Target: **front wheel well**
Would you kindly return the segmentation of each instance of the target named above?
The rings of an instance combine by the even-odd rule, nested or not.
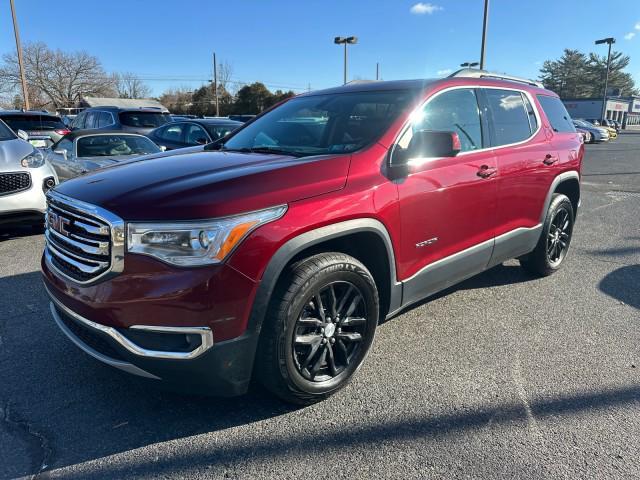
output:
[[[380,319],[385,318],[389,310],[391,291],[391,284],[390,259],[383,239],[377,233],[365,231],[350,233],[312,245],[300,251],[291,259],[283,270],[278,281],[282,280],[283,275],[292,264],[316,254],[326,252],[340,252],[354,257],[367,267],[374,279],[380,300]]]

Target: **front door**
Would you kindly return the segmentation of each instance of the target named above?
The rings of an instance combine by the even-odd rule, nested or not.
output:
[[[495,226],[498,169],[493,151],[485,148],[488,142],[488,132],[481,113],[476,92],[474,88],[457,88],[434,94],[414,117],[411,125],[401,137],[396,148],[406,148],[415,130],[455,131],[460,139],[461,151],[456,157],[424,159],[419,171],[397,181],[400,209],[402,245],[397,259],[399,278],[404,281],[403,303],[410,303],[445,288],[486,268],[492,251]]]

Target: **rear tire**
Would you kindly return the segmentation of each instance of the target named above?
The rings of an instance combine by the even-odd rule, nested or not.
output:
[[[379,297],[373,277],[365,266],[353,257],[340,253],[322,253],[302,260],[290,266],[276,288],[262,330],[255,366],[256,379],[270,391],[285,401],[292,403],[306,405],[321,401],[345,386],[364,361],[373,341],[379,317]]]
[[[568,197],[562,194],[554,193],[545,218],[540,238],[534,250],[529,254],[519,259],[521,266],[530,273],[537,276],[548,276],[560,269],[567,255],[571,241],[575,217],[572,204]]]

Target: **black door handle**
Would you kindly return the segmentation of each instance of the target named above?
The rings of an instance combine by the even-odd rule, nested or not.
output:
[[[551,165],[557,162],[560,159],[556,156],[552,156],[551,154],[547,154],[544,159],[543,162],[545,165]]]
[[[486,165],[482,165],[479,170],[478,169],[477,175],[482,178],[488,178],[496,174],[497,173],[497,169],[493,167],[490,167]]]

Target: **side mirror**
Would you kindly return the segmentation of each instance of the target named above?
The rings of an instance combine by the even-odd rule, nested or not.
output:
[[[163,152],[167,150],[167,147],[163,145],[158,147],[161,148],[159,149]]]
[[[55,152],[53,153],[63,156],[64,159],[67,160],[67,150],[65,149],[58,149],[53,151]]]
[[[196,143],[200,145],[204,145],[208,143],[209,143],[207,139],[202,137],[196,139]]]
[[[421,164],[423,159],[431,158],[454,157],[460,152],[461,148],[460,140],[456,132],[423,130],[414,132],[407,148],[403,149],[397,145],[391,160],[392,167],[401,167],[408,171],[414,166]]]
[[[16,132],[19,138],[25,141],[28,141],[29,136],[24,130],[20,129]]]

